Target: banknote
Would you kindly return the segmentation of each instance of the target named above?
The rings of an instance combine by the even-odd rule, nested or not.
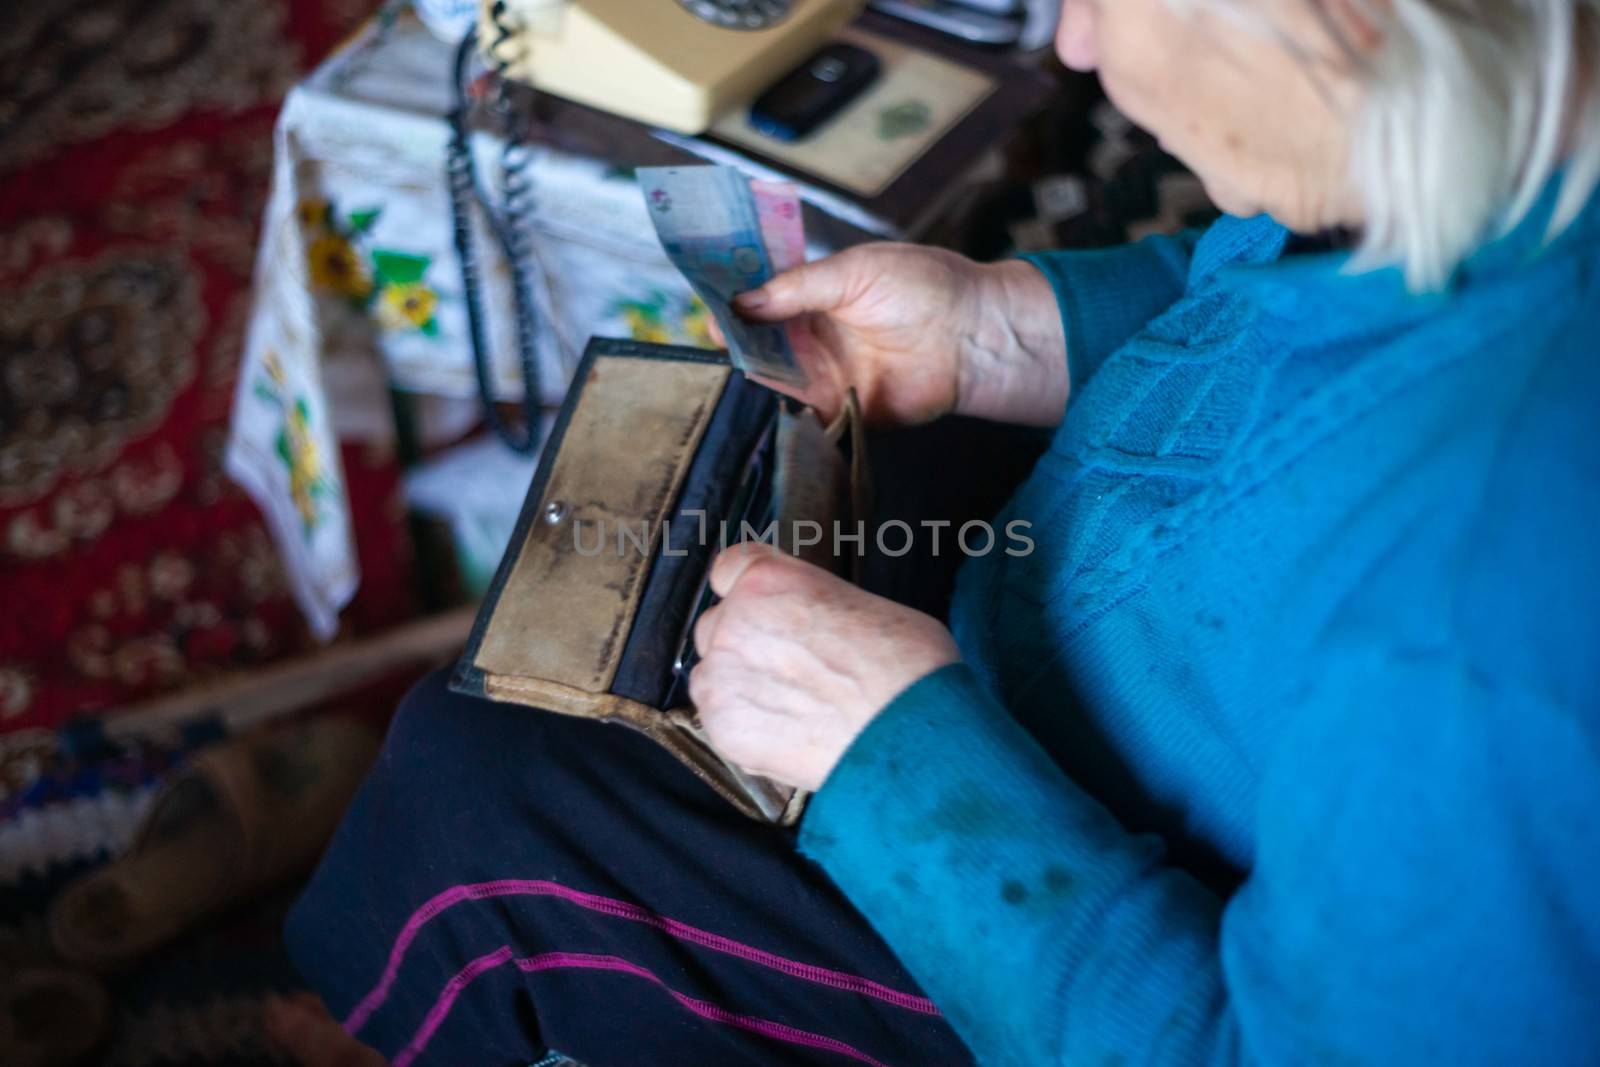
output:
[[[749,185],[756,206],[762,234],[774,272],[783,273],[805,262],[806,254],[805,235],[800,203],[797,191],[790,183],[750,180]]]
[[[760,194],[768,217],[764,225],[763,212],[747,178],[737,168],[722,166],[639,168],[636,173],[651,216],[665,251],[707,306],[722,329],[734,364],[749,373],[801,386],[807,383],[783,325],[749,322],[732,311],[732,299],[739,293],[757,288],[784,267],[776,266],[766,235],[770,230],[786,265],[805,256],[803,231],[796,237],[794,229],[799,223],[798,200],[792,212],[784,209],[786,194],[779,188],[768,188]]]

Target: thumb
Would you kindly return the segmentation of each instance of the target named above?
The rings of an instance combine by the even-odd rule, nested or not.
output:
[[[716,555],[710,571],[709,580],[712,591],[719,597],[726,598],[749,569],[757,562],[775,560],[785,560],[790,558],[774,545],[761,541],[744,541],[733,544]]]
[[[747,317],[761,321],[783,321],[807,312],[824,312],[836,309],[850,302],[854,296],[854,272],[843,255],[836,255],[815,262],[803,264],[774,277],[759,288],[739,295],[734,300],[735,307]]]

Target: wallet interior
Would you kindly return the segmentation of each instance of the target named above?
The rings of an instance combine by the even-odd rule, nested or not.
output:
[[[717,756],[695,724],[686,684],[695,659],[693,622],[712,600],[707,581],[711,562],[723,545],[776,529],[780,546],[790,550],[823,549],[818,561],[832,561],[832,525],[860,506],[860,439],[853,407],[830,427],[733,370],[718,353],[601,339],[592,341],[543,454],[510,544],[483,606],[452,684],[459,691],[559,712],[623,723],[650,734],[744,812],[767,821],[788,822],[798,818],[803,795],[745,772]],[[821,540],[811,546],[787,542],[799,523],[814,523]]]

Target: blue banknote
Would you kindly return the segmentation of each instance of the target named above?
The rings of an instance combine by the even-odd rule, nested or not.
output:
[[[751,323],[733,312],[731,304],[736,294],[757,288],[774,275],[773,259],[763,238],[762,220],[748,178],[736,168],[721,166],[639,168],[636,174],[663,248],[717,320],[728,343],[733,364],[748,373],[803,386],[807,382],[783,325]]]

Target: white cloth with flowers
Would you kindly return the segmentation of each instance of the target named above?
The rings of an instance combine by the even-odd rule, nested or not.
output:
[[[376,20],[290,93],[278,122],[274,179],[256,265],[256,288],[232,419],[226,467],[266,514],[293,588],[314,632],[325,639],[336,633],[339,612],[355,593],[360,577],[337,442],[390,434],[388,387],[457,399],[470,416],[476,387],[445,177],[452,48],[433,37],[408,13]],[[531,154],[533,271],[542,403],[557,405],[588,337],[607,335],[689,344],[707,344],[707,316],[659,248],[631,173],[601,161],[541,148]],[[505,265],[482,229],[478,239],[494,388],[503,399],[522,396]],[[480,134],[473,145],[481,179],[491,194],[500,187],[499,143]]]

